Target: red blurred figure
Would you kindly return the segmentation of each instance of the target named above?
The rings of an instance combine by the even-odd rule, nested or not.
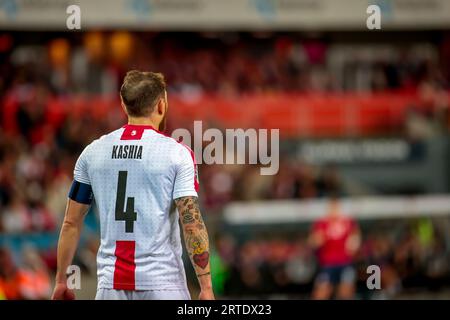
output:
[[[0,248],[0,290],[4,296],[3,298],[9,300],[14,300],[23,299],[22,291],[21,286],[23,282],[23,273],[16,266],[8,249],[4,248]]]
[[[0,299],[17,300],[32,300],[39,299],[41,300],[50,298],[51,286],[47,268],[44,264],[38,253],[35,249],[28,247],[23,251],[25,267],[23,269],[16,266],[9,250],[5,248],[0,248]]]
[[[330,299],[336,289],[336,298],[341,299],[353,299],[355,291],[355,283],[356,273],[352,265],[354,256],[360,246],[360,232],[357,223],[351,218],[342,213],[339,206],[339,200],[333,197],[330,201],[330,204],[327,215],[314,223],[309,240],[310,244],[317,250],[318,259],[320,270],[315,282],[312,294],[312,299]]]

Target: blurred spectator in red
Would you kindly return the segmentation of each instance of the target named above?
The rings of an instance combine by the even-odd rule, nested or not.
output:
[[[23,262],[23,268],[20,268],[16,265],[10,252],[7,248],[0,248],[0,301],[2,294],[5,299],[11,300],[26,299],[32,300],[41,299],[47,299],[50,297],[51,289],[51,284],[48,270],[46,266],[36,250],[28,246],[23,252],[22,256]]]
[[[46,266],[36,250],[31,247],[26,247],[23,251],[22,255],[24,267],[22,273],[23,280],[21,286],[21,291],[24,299],[33,300],[38,300],[49,299],[51,292],[51,284],[49,274]]]
[[[353,265],[353,258],[360,246],[361,239],[358,225],[353,219],[343,214],[340,208],[338,199],[334,197],[330,199],[330,204],[327,215],[314,223],[310,237],[309,242],[317,251],[319,266],[320,270],[315,282],[312,297],[314,299],[328,299],[332,298],[335,290],[337,299],[349,299],[354,298],[356,281],[356,274]]]
[[[24,280],[24,276],[22,271],[18,269],[13,260],[11,254],[8,249],[4,248],[0,248],[0,290],[4,295],[6,299],[11,300],[17,300],[23,298],[21,287]]]

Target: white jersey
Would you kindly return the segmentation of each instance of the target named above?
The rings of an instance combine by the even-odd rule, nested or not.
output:
[[[197,196],[198,184],[196,163],[193,153],[189,148],[149,126],[133,125],[127,125],[106,135],[88,145],[79,157],[74,170],[74,180],[91,186],[93,195],[99,212],[100,222],[101,241],[97,257],[98,288],[125,290],[175,290],[186,289],[186,280],[182,257],[182,251],[177,212],[172,213],[170,209],[174,199],[186,196]]]

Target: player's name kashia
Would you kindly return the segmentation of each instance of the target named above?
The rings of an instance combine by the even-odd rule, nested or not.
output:
[[[113,145],[112,154],[112,159],[142,159],[142,152],[143,146],[135,145]]]

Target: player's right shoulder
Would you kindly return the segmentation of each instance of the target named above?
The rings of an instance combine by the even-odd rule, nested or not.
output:
[[[116,137],[121,135],[123,128],[119,128],[119,129],[113,131],[104,135],[103,135],[96,139],[91,142],[84,148],[83,153],[87,155],[96,150],[103,145],[113,142],[116,138]]]
[[[108,133],[92,141],[90,145],[94,146],[98,146],[98,145],[110,143],[115,141],[120,138],[124,130],[124,128],[122,127]]]

